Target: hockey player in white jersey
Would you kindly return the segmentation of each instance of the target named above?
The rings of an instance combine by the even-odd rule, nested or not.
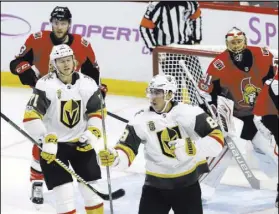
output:
[[[102,165],[107,166],[112,166],[123,169],[129,167],[137,154],[140,143],[143,143],[145,147],[146,171],[146,177],[142,192],[139,208],[139,214],[168,214],[171,208],[173,209],[175,214],[202,214],[203,212],[201,197],[201,191],[198,179],[201,174],[208,172],[208,168],[206,157],[213,156],[217,156],[222,150],[224,143],[224,137],[217,123],[207,114],[201,108],[179,103],[173,101],[174,96],[177,89],[175,78],[169,75],[156,75],[151,81],[147,89],[147,94],[150,99],[150,107],[139,112],[135,115],[134,119],[129,122],[122,136],[116,146],[107,150],[100,150],[99,157]]]
[[[69,162],[75,171],[79,175],[86,181],[90,183],[94,183],[101,178],[100,168],[97,162],[97,157],[93,146],[102,135],[101,128],[102,128],[101,104],[98,87],[93,79],[79,72],[75,72],[76,63],[72,49],[67,45],[64,44],[53,47],[50,57],[51,62],[56,70],[41,78],[37,83],[33,91],[33,95],[29,101],[24,116],[24,127],[31,136],[42,143],[42,147],[40,163],[47,187],[54,192],[56,199],[56,205],[57,213],[61,214],[65,213],[72,214],[76,213],[74,196],[73,179],[71,175],[53,161],[57,157],[69,167]],[[103,202],[101,198],[81,184],[79,182],[78,187],[83,198],[87,214],[104,214]],[[39,198],[43,196],[40,195],[32,195]]]

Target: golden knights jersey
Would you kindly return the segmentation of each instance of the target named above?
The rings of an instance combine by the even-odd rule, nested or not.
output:
[[[219,127],[217,124],[211,125],[212,118],[207,115],[201,108],[179,103],[173,103],[173,108],[167,113],[157,114],[152,108],[143,110],[136,114],[133,120],[129,122],[123,134],[115,148],[117,150],[121,150],[127,155],[130,165],[137,154],[140,143],[144,143],[144,153],[146,161],[146,185],[149,185],[164,189],[170,189],[178,187],[191,185],[197,181],[200,175],[208,171],[208,167],[206,158],[209,154],[202,152],[198,152],[194,155],[189,154],[189,159],[185,162],[179,161],[176,157],[173,149],[171,149],[168,143],[174,140],[183,138],[184,139],[190,138],[195,141],[207,136],[214,139],[212,143],[219,143],[223,144],[223,137]]]
[[[98,87],[93,79],[88,76],[78,72],[73,73],[73,80],[72,84],[65,84],[58,78],[56,73],[52,72],[40,79],[37,83],[32,96],[27,105],[24,117],[24,122],[32,121],[36,119],[41,119],[48,133],[53,132],[57,134],[59,142],[75,142],[87,128],[87,122],[90,117],[102,117],[100,112],[101,106]]]

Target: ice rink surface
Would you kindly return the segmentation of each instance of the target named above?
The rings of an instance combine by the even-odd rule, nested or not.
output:
[[[30,187],[29,178],[32,143],[27,140],[23,135],[1,119],[1,213],[6,214],[55,214],[55,201],[53,193],[45,189],[45,205],[37,212],[29,200],[30,192]],[[276,195],[276,191],[266,190],[254,190],[250,188],[247,181],[233,162],[232,165],[227,171],[213,197],[204,203],[204,214],[270,214],[279,213],[273,208]],[[138,206],[142,187],[144,180],[144,161],[141,147],[139,153],[132,166],[124,172],[112,170],[111,173],[113,189],[123,188],[127,192],[124,197],[113,202],[114,208],[114,214],[137,214]],[[31,89],[11,88],[1,87],[1,112],[3,113],[21,127],[23,127],[22,122],[25,106],[31,94]],[[125,118],[130,119],[138,111],[148,105],[148,100],[143,98],[137,98],[107,95],[106,104],[109,111]],[[106,120],[107,136],[109,145],[114,145],[125,127],[126,124],[108,116]],[[82,199],[76,188],[76,201],[78,214],[85,214]],[[106,170],[102,169],[103,180],[100,181],[100,186],[106,190]],[[255,172],[256,176],[261,179],[268,179],[262,172]],[[105,201],[105,214],[110,214],[109,203]],[[202,188],[205,195],[207,190]],[[100,142],[100,148],[104,145]]]

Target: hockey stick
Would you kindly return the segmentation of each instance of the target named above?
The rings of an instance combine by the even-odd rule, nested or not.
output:
[[[126,123],[130,122],[128,120],[117,115],[110,112],[107,112],[108,115],[112,117],[125,123]]]
[[[103,199],[105,200],[109,200],[110,198],[108,194],[102,193],[97,190],[93,187],[87,182],[72,170],[60,160],[58,159],[53,160],[66,171],[74,177],[81,183],[83,184]],[[42,151],[41,145],[36,141],[22,129],[18,126],[6,116],[1,112],[1,117],[12,126],[17,130],[29,140],[34,144],[37,145]],[[111,194],[112,198],[113,199],[117,199],[125,195],[125,191],[122,189],[118,189],[120,190],[117,190]]]
[[[255,176],[248,166],[246,162],[240,152],[238,148],[233,141],[230,136],[229,137],[225,132],[223,124],[218,120],[215,121],[220,125],[220,126],[224,135],[226,134],[225,141],[227,144],[232,154],[240,168],[242,172],[245,176],[249,183],[253,189],[260,189],[260,182]],[[214,115],[211,107],[205,100],[200,97],[202,97],[200,93],[199,89],[191,74],[188,70],[183,60],[181,60],[182,61],[179,61],[180,66],[181,66],[190,80],[193,84],[194,87],[197,92],[197,97],[205,104],[208,109],[212,114],[212,116]],[[217,114],[220,116],[220,113]],[[216,119],[216,118],[217,117],[213,118]]]
[[[101,92],[100,90],[101,107],[102,124],[103,137],[104,143],[104,149],[107,150],[107,139],[105,123],[105,116],[104,112],[105,102]],[[106,166],[107,178],[107,179],[109,194],[110,208],[111,214],[113,214],[113,208],[112,197],[111,182],[110,171],[109,166]],[[125,192],[123,189],[123,194],[125,194]]]

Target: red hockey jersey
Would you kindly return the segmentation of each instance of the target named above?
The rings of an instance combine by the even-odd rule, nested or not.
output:
[[[226,91],[225,96],[233,100],[235,104],[234,115],[238,117],[251,115],[253,110],[256,99],[264,84],[264,80],[266,76],[270,75],[270,67],[272,64],[273,55],[265,48],[247,46],[247,48],[252,54],[253,65],[249,68],[247,66],[247,72],[239,69],[233,62],[228,51],[227,50],[218,55],[211,63],[208,68],[205,76],[199,84],[200,89],[212,95],[212,93],[219,93],[216,95],[220,95],[222,90],[222,92]],[[219,90],[214,89],[215,85],[213,84],[216,80],[220,88],[219,92],[215,92]],[[272,78],[274,75],[272,73]],[[246,67],[243,68],[246,70]]]
[[[19,54],[16,58],[22,58],[26,61],[28,61],[31,65],[35,65],[39,71],[41,77],[48,73],[49,67],[49,57],[52,49],[54,45],[51,36],[51,31],[40,31],[42,32],[35,33],[30,35],[23,46],[22,46]],[[77,34],[69,34],[70,40],[67,44],[73,49],[78,65],[77,70],[79,70],[83,64],[87,61],[91,64],[96,64],[95,54],[89,42]],[[95,72],[91,70],[91,71],[86,72],[82,72],[90,76],[91,76],[88,72]],[[96,83],[99,81],[95,79]]]

